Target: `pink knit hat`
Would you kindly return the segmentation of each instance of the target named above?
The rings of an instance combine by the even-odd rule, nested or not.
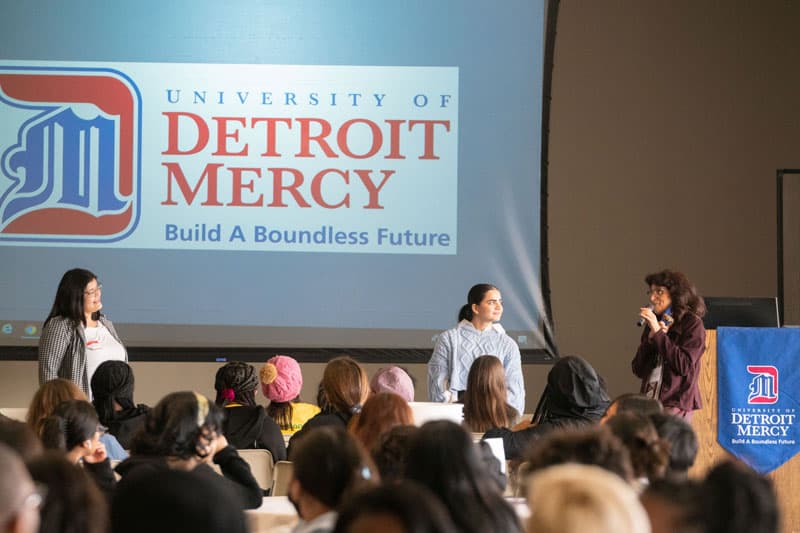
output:
[[[373,377],[370,383],[370,388],[372,393],[387,392],[398,394],[408,402],[414,401],[414,386],[412,380],[406,371],[396,366],[380,368]]]
[[[262,390],[266,398],[270,399],[270,401],[281,403],[293,400],[299,395],[303,382],[301,370],[299,365],[296,360],[288,356],[278,355],[269,360],[262,367],[260,371],[260,377]]]

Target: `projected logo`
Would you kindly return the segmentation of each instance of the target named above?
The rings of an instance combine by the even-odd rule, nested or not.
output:
[[[750,383],[749,388],[748,404],[775,404],[778,400],[778,370],[775,366],[761,365],[747,365],[747,372],[754,375]]]
[[[139,214],[141,123],[141,98],[135,83],[119,71],[96,68],[0,67],[0,106],[4,120],[0,127],[0,240],[55,242],[108,242],[120,240],[130,234],[137,225]]]

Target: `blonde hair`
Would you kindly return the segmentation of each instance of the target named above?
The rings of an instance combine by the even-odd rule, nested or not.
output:
[[[37,435],[41,437],[41,431],[44,419],[51,415],[59,404],[65,401],[72,400],[79,400],[88,401],[87,397],[81,389],[73,382],[62,378],[56,378],[42,384],[36,392],[31,401],[26,418],[28,425],[33,428]]]
[[[563,464],[546,468],[533,475],[528,490],[528,501],[531,513],[528,525],[528,533],[582,533],[589,531],[600,533],[649,533],[651,529],[648,517],[633,488],[616,475],[596,466],[576,464]]]

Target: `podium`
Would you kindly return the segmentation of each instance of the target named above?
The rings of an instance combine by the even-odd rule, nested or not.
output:
[[[703,404],[702,410],[694,411],[692,425],[697,435],[699,447],[696,461],[690,472],[690,477],[702,478],[717,462],[733,457],[718,444],[717,439],[718,405],[717,398],[717,330],[706,330],[706,350],[701,360],[699,386]],[[781,528],[784,533],[800,532],[800,453],[767,476],[773,483],[778,497],[781,514]]]

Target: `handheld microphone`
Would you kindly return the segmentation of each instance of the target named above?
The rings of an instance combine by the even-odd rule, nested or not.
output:
[[[636,323],[637,327],[642,327],[646,321],[645,318],[640,316]],[[651,304],[650,304],[646,307],[652,311],[655,307]]]

